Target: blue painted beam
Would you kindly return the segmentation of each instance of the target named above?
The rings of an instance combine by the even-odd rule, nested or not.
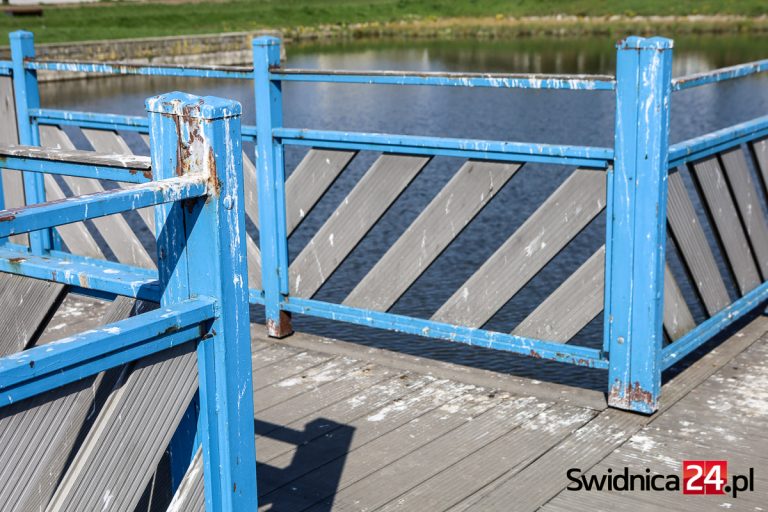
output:
[[[41,125],[70,126],[95,129],[118,131],[131,131],[144,134],[149,132],[147,117],[87,112],[47,109],[30,109],[30,117]],[[243,140],[256,141],[257,132],[256,125],[243,125],[241,129]]]
[[[492,349],[507,351],[536,358],[550,360],[582,366],[604,369],[608,368],[608,361],[601,351],[586,347],[557,343],[531,338],[438,322],[389,313],[365,310],[311,299],[290,297],[285,299],[281,307],[287,311],[360,325],[472,345]]]
[[[253,74],[249,67],[199,66],[191,67],[167,65],[154,65],[134,64],[115,62],[94,62],[39,60],[27,60],[24,65],[27,70],[40,70],[85,73],[123,75],[169,76],[178,77],[218,78],[233,79],[253,79]]]
[[[12,76],[13,65],[12,61],[10,61],[0,60],[0,75],[5,76]]]
[[[218,316],[211,325],[212,336],[197,345],[200,418],[206,510],[213,512],[224,511],[257,510],[256,469],[253,414],[254,416],[245,239],[245,223],[240,115],[240,103],[211,97],[202,98],[182,93],[171,93],[146,100],[146,106],[149,113],[153,177],[160,179],[175,176],[179,170],[187,176],[215,177],[216,185],[207,198],[156,207],[159,277],[166,284],[160,304],[172,304],[187,296],[203,295],[217,298]]]
[[[609,148],[528,143],[400,135],[283,128],[275,128],[272,133],[285,144],[344,149],[366,150],[398,153],[457,157],[520,162],[536,162],[599,168],[605,169],[613,159],[613,151]]]
[[[670,86],[673,43],[670,39],[630,37],[617,43],[617,96],[615,122],[615,156],[613,172],[609,173],[609,189],[611,194],[607,200],[605,307],[604,346],[608,347],[610,361],[608,391],[608,404],[614,407],[650,414],[658,408],[661,390],[661,360],[665,255]]]
[[[616,90],[614,77],[603,75],[559,75],[468,73],[399,71],[360,71],[342,70],[326,71],[295,69],[283,69],[273,68],[269,76],[269,80],[310,82],[393,85],[409,85],[463,87],[538,89],[587,91],[601,90],[606,91]]]
[[[146,269],[55,251],[51,251],[46,255],[31,254],[25,247],[6,244],[0,250],[0,271],[79,287],[85,289],[103,292],[156,302],[160,301],[162,290],[155,270]]]
[[[141,133],[148,133],[148,121],[146,117],[88,112],[72,111],[49,109],[31,109],[29,112],[30,116],[38,122],[38,124],[63,126],[80,126],[78,127],[110,130],[133,131]]]
[[[37,77],[36,71],[25,69],[24,64],[26,59],[33,58],[35,54],[33,33],[25,31],[16,31],[9,34],[13,69],[13,81],[14,97],[19,140],[21,145],[35,146],[39,145],[39,129],[29,116],[29,111],[40,107],[40,101]],[[24,202],[28,205],[45,202],[45,197],[44,177],[38,174],[23,172],[24,192]],[[30,233],[29,238],[32,251],[41,254],[52,247],[52,233],[49,229]]]
[[[669,167],[672,168],[710,156],[739,145],[768,136],[768,116],[764,116],[705,134],[670,146],[669,151]]]
[[[666,346],[662,352],[662,367],[666,369],[678,362],[702,345],[723,331],[732,324],[762,305],[768,300],[768,282],[762,284],[694,328],[681,338]]]
[[[286,227],[286,213],[285,172],[283,155],[284,147],[274,134],[283,126],[283,98],[281,81],[270,78],[269,70],[280,64],[280,40],[273,37],[262,37],[253,40],[254,90],[256,101],[257,131],[257,170],[260,243],[262,275],[265,303],[265,314],[268,334],[273,337],[281,338],[293,332],[288,314],[280,308],[281,298],[289,293],[288,238]]]
[[[151,172],[143,169],[132,169],[124,167],[97,165],[63,161],[53,161],[42,157],[34,158],[3,154],[2,148],[0,148],[0,169],[7,169],[47,174],[72,176],[108,180],[136,184],[147,183],[151,181]]]
[[[683,90],[704,85],[717,83],[734,79],[748,76],[768,71],[768,59],[751,62],[718,69],[677,78],[672,80],[672,90],[675,91]]]
[[[59,201],[0,211],[0,237],[8,236],[109,215],[164,203],[175,202],[203,196],[207,193],[207,179],[203,177],[177,177],[164,180],[142,184],[127,188],[69,198]]]
[[[216,317],[215,301],[205,297],[198,297],[166,308],[162,308],[47,344],[29,349],[0,359],[0,408],[28,397],[43,393],[105,370],[136,360],[183,343],[200,339],[207,333],[207,327],[201,325]]]

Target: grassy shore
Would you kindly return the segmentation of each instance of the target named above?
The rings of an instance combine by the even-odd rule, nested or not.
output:
[[[619,1],[597,0],[300,0],[225,0],[201,2],[167,0],[154,2],[112,1],[63,7],[45,6],[43,17],[22,17],[0,16],[0,27],[4,39],[9,31],[24,29],[34,31],[38,42],[60,42],[244,31],[268,28],[282,30],[288,35],[300,38],[347,36],[351,37],[400,35],[420,37],[485,35],[489,37],[508,37],[550,34],[571,35],[606,33],[657,31],[661,28],[679,33],[768,31],[768,3],[764,0],[631,0]]]

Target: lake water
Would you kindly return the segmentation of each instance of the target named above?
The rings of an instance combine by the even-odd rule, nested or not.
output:
[[[293,127],[603,146],[612,146],[613,99],[612,92],[579,92],[285,83],[285,126]],[[606,37],[574,39],[524,39],[509,41],[474,41],[354,42],[345,44],[288,46],[286,67],[329,69],[450,71],[528,73],[590,73],[613,74],[615,65],[614,42]],[[428,318],[522,223],[566,177],[573,169],[530,164],[518,173],[393,308],[393,312]],[[45,107],[137,115],[144,114],[143,102],[148,96],[173,90],[233,98],[244,104],[244,123],[254,123],[254,105],[251,82],[243,81],[155,77],[117,77],[42,84],[40,93]],[[605,373],[538,361],[500,352],[301,317],[294,320],[296,329],[454,362],[545,379],[604,389]],[[337,302],[342,300],[462,164],[459,159],[437,158],[430,163],[320,291],[316,298]],[[676,142],[768,113],[768,79],[766,75],[675,93],[672,102],[672,142]],[[507,333],[604,242],[604,220],[602,216],[590,225],[485,326]],[[768,36],[687,37],[676,39],[673,75],[677,76],[768,57]],[[361,153],[290,240],[291,258],[299,252],[378,155]],[[600,315],[571,342],[596,347],[602,344],[602,319]],[[672,250],[671,261],[698,320],[704,318]],[[291,148],[285,157],[289,173],[303,154]],[[128,136],[129,142],[137,152],[147,152],[137,138]],[[73,134],[79,146],[84,139]]]

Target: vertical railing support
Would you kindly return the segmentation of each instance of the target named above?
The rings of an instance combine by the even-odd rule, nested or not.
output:
[[[23,145],[40,145],[38,126],[33,123],[29,115],[30,109],[36,109],[40,107],[40,102],[36,70],[25,69],[24,62],[35,56],[33,33],[26,31],[15,31],[10,34],[10,45],[12,61],[14,97],[15,101],[19,141]],[[23,176],[26,205],[45,202],[44,176],[40,173],[24,172]],[[31,251],[39,254],[51,248],[51,231],[48,229],[29,233]]]
[[[289,294],[288,273],[288,256],[286,223],[285,182],[282,144],[273,139],[273,129],[282,126],[282,94],[280,81],[270,79],[270,69],[280,65],[280,39],[273,37],[260,37],[253,40],[254,85],[256,102],[257,152],[256,159],[259,207],[259,230],[266,322],[269,336],[281,338],[293,333],[289,313],[280,309],[281,300]]]
[[[609,178],[605,298],[606,340],[610,358],[608,402],[611,406],[650,414],[658,409],[661,384],[661,362],[666,223],[666,210],[669,116],[671,85],[672,41],[667,39],[630,37],[617,44],[617,79],[615,133],[615,163]]]
[[[217,298],[218,316],[197,348],[201,430],[206,506],[208,511],[257,510],[255,446],[254,441],[253,398],[245,240],[245,227],[240,126],[241,106],[236,102],[209,97],[201,98],[181,93],[170,93],[147,100],[150,125],[150,140],[153,175],[155,179],[198,173],[208,177],[209,195],[204,198],[156,207],[159,279],[164,285],[162,304],[171,304],[187,297],[208,296]]]

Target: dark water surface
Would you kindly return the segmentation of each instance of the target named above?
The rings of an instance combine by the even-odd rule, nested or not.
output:
[[[291,127],[378,132],[581,145],[611,146],[614,120],[612,92],[497,90],[486,89],[285,83],[285,126]],[[581,73],[614,74],[615,52],[612,39],[599,38],[493,41],[363,42],[317,46],[289,46],[286,66],[295,68],[496,72]],[[503,243],[570,173],[573,169],[530,164],[515,175],[473,222],[392,308],[393,312],[427,318]],[[115,77],[42,84],[40,93],[45,107],[139,115],[144,113],[143,101],[149,96],[174,90],[233,98],[243,103],[246,123],[254,123],[253,85],[247,81],[152,77]],[[304,317],[295,319],[296,329],[490,369],[604,389],[605,373],[534,360],[509,354]],[[459,159],[435,157],[315,297],[339,303],[463,163]],[[676,142],[768,113],[768,79],[766,75],[675,93],[672,102],[672,142]],[[604,242],[604,214],[591,224],[485,326],[508,333]],[[677,76],[768,57],[768,36],[710,36],[676,39],[673,75]],[[378,155],[361,153],[291,238],[289,251],[294,258]],[[595,347],[602,345],[602,315],[570,342]],[[703,314],[671,249],[671,263],[699,321]],[[289,147],[286,158],[288,172],[294,168],[304,151]],[[126,136],[134,151],[146,153],[146,149],[136,136]],[[74,141],[84,147],[83,138],[73,133]]]

